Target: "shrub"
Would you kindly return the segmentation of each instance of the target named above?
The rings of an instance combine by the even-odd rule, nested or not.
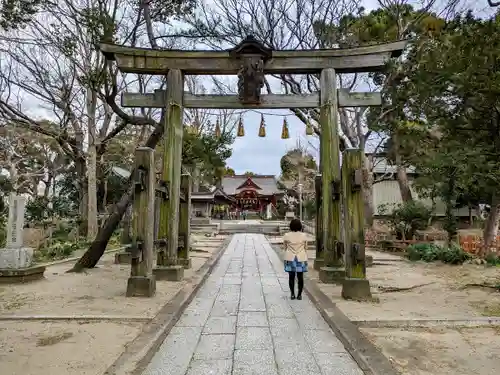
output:
[[[452,264],[462,264],[466,261],[472,259],[471,255],[463,250],[460,246],[456,244],[452,244],[449,248],[442,248],[442,252],[440,254],[440,260],[445,263]]]
[[[52,232],[51,237],[53,241],[59,242],[63,242],[68,241],[72,228],[67,224],[63,223],[60,223]]]
[[[54,241],[51,245],[44,247],[38,249],[35,253],[37,260],[40,261],[55,260],[64,259],[69,257],[77,250],[84,248],[88,246],[88,242],[86,241],[75,242],[61,241]]]
[[[500,256],[494,253],[490,253],[486,255],[485,260],[488,265],[495,266],[500,265]]]
[[[434,244],[421,243],[417,244],[410,245],[407,249],[407,255],[410,260],[414,261],[423,260],[423,261],[430,262],[438,260],[438,254],[440,250],[440,247]]]
[[[403,239],[408,240],[413,239],[414,235],[417,230],[423,230],[427,228],[432,213],[431,209],[422,203],[417,201],[409,201],[411,202],[406,202],[396,205],[380,205],[378,208],[381,215],[388,215],[389,223],[398,239]]]
[[[455,244],[449,247],[444,247],[430,243],[423,243],[419,244],[410,245],[407,250],[407,255],[410,260],[415,261],[422,260],[426,262],[441,261],[448,264],[461,264],[470,259],[471,259],[471,255]]]
[[[78,243],[55,243],[47,249],[47,254],[49,257],[54,259],[59,258],[64,258],[70,256],[73,252],[79,248]]]

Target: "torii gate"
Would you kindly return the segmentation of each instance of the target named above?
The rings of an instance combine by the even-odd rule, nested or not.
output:
[[[168,156],[164,159],[162,182],[168,189],[168,199],[161,209],[159,237],[168,238],[166,253],[159,254],[155,276],[171,280],[183,279],[183,268],[178,259],[178,232],[183,126],[183,108],[260,109],[320,108],[320,165],[321,175],[318,180],[317,193],[316,255],[315,268],[320,270],[320,280],[327,283],[342,283],[344,298],[362,298],[370,296],[370,287],[366,275],[364,248],[364,224],[360,172],[362,157],[361,150],[344,150],[344,176],[342,180],[339,156],[338,107],[356,107],[377,106],[381,104],[381,93],[350,93],[337,89],[336,74],[381,71],[390,58],[399,57],[407,41],[344,49],[302,50],[289,50],[275,51],[267,48],[253,37],[249,36],[233,49],[222,51],[158,50],[125,47],[119,45],[101,44],[100,49],[108,60],[115,60],[120,71],[127,73],[167,75],[167,90],[146,94],[123,93],[122,98],[122,107],[137,107],[166,108],[164,149]],[[320,92],[305,95],[261,94],[265,74],[320,74]],[[184,92],[184,75],[233,75],[238,75],[238,95],[196,95]],[[341,211],[341,192],[346,206],[344,222],[345,237],[343,233]],[[346,249],[346,270],[344,266],[344,249]]]

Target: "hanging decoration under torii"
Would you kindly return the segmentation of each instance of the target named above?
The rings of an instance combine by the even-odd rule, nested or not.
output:
[[[216,137],[220,137],[221,136],[221,132],[220,121],[218,117],[217,118],[215,128],[215,135]]]
[[[290,137],[287,117],[284,115],[283,120],[281,136],[282,139],[289,139]],[[261,113],[261,118],[258,133],[258,137],[266,137],[266,127],[264,115],[265,114]],[[243,118],[240,114],[237,130],[237,137],[245,137],[245,132]],[[314,135],[314,129],[308,117],[306,124],[306,135]],[[219,117],[217,120],[215,127],[215,135],[220,138],[221,135],[221,127]]]
[[[243,137],[245,134],[243,123],[242,115],[241,117],[240,115],[237,131],[237,136],[239,137]]]
[[[261,137],[265,137],[266,135],[265,123],[264,116],[265,115],[261,114],[261,120],[259,128],[258,136]]]
[[[288,123],[286,117],[284,117],[283,120],[282,131],[281,138],[284,139],[288,139],[290,138],[289,134]]]
[[[306,121],[306,135],[309,136],[313,135],[314,134],[314,130],[312,125],[311,122],[310,118],[308,117]]]

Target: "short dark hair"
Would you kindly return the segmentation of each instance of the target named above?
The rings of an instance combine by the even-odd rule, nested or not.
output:
[[[290,223],[290,231],[295,232],[303,231],[302,230],[302,224],[300,220],[298,219],[292,219]]]

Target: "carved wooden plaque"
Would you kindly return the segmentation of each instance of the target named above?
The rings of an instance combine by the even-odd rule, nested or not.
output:
[[[261,91],[264,85],[264,66],[266,61],[272,57],[272,50],[267,48],[261,43],[256,40],[253,36],[248,36],[240,44],[230,51],[232,57],[241,61],[241,67],[238,73],[238,95],[239,99],[242,104],[261,104]]]

